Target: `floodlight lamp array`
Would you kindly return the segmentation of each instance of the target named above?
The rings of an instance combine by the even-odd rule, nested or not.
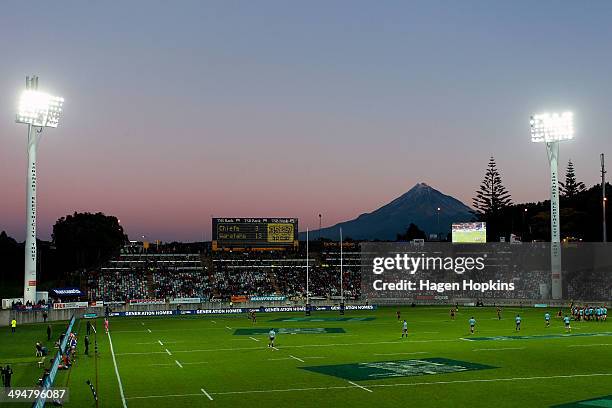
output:
[[[532,142],[545,142],[547,143],[573,139],[574,135],[573,114],[572,112],[566,112],[562,113],[546,113],[533,115],[530,120],[531,134]]]
[[[18,112],[16,116],[16,122],[30,124],[34,126],[57,128],[63,107],[64,99],[61,97],[53,96],[46,93],[28,89],[23,92],[19,101]]]

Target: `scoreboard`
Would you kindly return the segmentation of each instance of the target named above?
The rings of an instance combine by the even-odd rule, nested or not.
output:
[[[213,250],[231,249],[269,249],[297,247],[298,243],[298,222],[297,218],[212,218],[212,246]]]

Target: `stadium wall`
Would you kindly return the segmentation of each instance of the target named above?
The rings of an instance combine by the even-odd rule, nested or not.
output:
[[[204,309],[225,309],[229,307],[227,302],[204,302],[202,303],[168,304],[169,303],[157,304],[147,304],[143,303],[135,304],[111,304],[109,306],[113,312],[156,311],[161,310],[176,310],[179,308],[183,310]],[[10,309],[4,309],[0,311],[0,327],[7,327],[10,323],[11,319],[15,317],[19,325],[23,324],[40,323],[44,322],[43,315],[43,310],[38,310],[18,311]],[[99,306],[74,309],[51,309],[47,311],[48,316],[46,321],[63,321],[70,320],[73,314],[80,316],[87,314],[95,314],[98,316],[104,316],[104,309],[99,301]],[[234,304],[234,308],[284,307],[291,306],[303,306],[304,302],[270,301],[265,302],[245,302]],[[339,303],[328,300],[314,300],[310,303],[315,306],[334,305]],[[353,301],[346,300],[345,305],[356,305],[363,304],[363,302]]]
[[[168,310],[177,310],[177,306],[182,310],[209,309],[228,309],[228,302],[206,302],[194,304],[134,304],[110,305],[113,312],[157,311]],[[5,327],[9,325],[14,316],[19,324],[43,323],[42,311],[18,311],[6,310],[0,310],[0,327]],[[495,305],[510,307],[568,307],[568,301],[544,301],[537,299],[495,299]],[[73,314],[79,317],[88,313],[104,316],[104,309],[99,306],[76,309],[52,309],[48,311],[47,321],[69,321]],[[471,298],[453,298],[445,300],[418,300],[413,303],[418,306],[433,305],[441,306],[458,304],[462,306],[475,306],[476,300]],[[279,301],[277,302],[247,302],[235,304],[233,308],[287,307],[296,306],[303,306],[304,302],[295,302]],[[405,299],[384,298],[370,301],[371,304],[384,307],[405,306],[411,305],[412,301]],[[314,306],[321,306],[338,305],[338,302],[327,300],[314,300],[310,303]],[[344,305],[361,305],[368,304],[368,301],[346,301]],[[603,302],[580,300],[574,300],[578,304],[599,304]],[[483,306],[493,306],[492,302],[485,301]]]

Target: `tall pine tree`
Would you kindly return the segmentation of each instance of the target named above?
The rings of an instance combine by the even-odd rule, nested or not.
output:
[[[491,157],[486,170],[485,176],[476,195],[473,199],[473,205],[481,219],[486,219],[492,216],[496,216],[504,208],[512,205],[511,195],[502,184],[501,176],[497,168],[494,157]]]
[[[585,186],[583,182],[577,182],[576,178],[574,166],[570,158],[566,170],[565,182],[560,182],[560,192],[562,197],[566,198],[571,199],[575,198],[577,194],[585,190]]]

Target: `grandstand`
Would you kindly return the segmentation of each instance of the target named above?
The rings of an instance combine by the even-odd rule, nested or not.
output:
[[[88,300],[121,301],[153,299],[164,300],[183,298],[200,298],[204,301],[215,300],[229,301],[233,295],[260,296],[276,295],[292,299],[306,298],[306,255],[304,250],[276,251],[250,251],[191,253],[173,253],[171,249],[165,247],[162,252],[140,250],[126,249],[117,257],[96,270],[85,273],[82,278]],[[337,299],[340,295],[339,279],[340,271],[340,258],[338,245],[328,244],[319,251],[310,254],[311,280],[311,297],[323,299]],[[351,244],[349,250],[344,252],[344,296],[349,299],[359,299],[361,283],[360,256],[358,245]]]

